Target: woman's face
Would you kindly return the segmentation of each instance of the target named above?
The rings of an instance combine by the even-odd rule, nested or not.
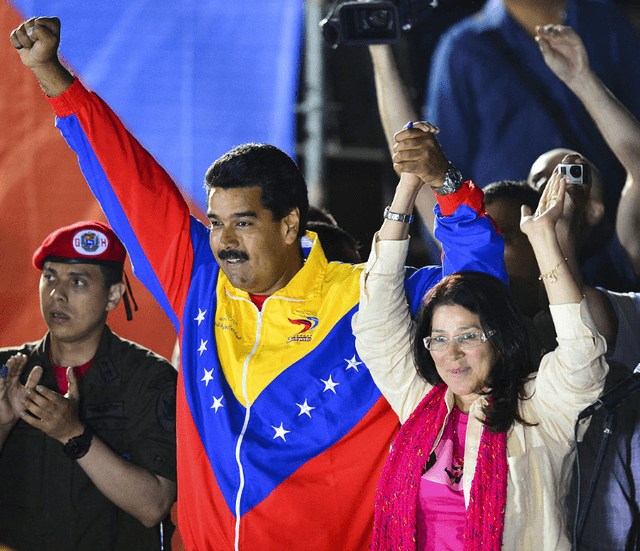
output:
[[[462,411],[468,412],[471,404],[479,395],[474,392],[482,388],[499,356],[498,351],[487,341],[474,348],[464,348],[454,341],[450,341],[444,351],[430,351],[438,373],[444,382],[452,391],[456,398],[456,402]],[[431,336],[442,336],[451,339],[462,334],[483,331],[478,316],[460,305],[443,305],[435,308],[432,319],[432,327]]]

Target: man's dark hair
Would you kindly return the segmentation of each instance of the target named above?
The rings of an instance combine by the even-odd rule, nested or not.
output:
[[[357,240],[345,230],[337,226],[323,222],[313,221],[307,222],[307,229],[316,233],[319,239],[326,257],[328,261],[337,261],[356,264],[362,262],[359,251],[361,247]]]
[[[310,204],[307,216],[307,224],[314,222],[318,222],[323,223],[334,226],[338,226],[337,222],[333,216],[327,209]]]
[[[490,184],[483,189],[484,193],[485,204],[491,204],[493,201],[503,199],[511,200],[521,205],[526,205],[530,208],[532,212],[536,211],[541,194],[525,181],[517,181],[506,180],[497,182]]]
[[[113,262],[115,263],[103,264],[99,264],[100,270],[104,278],[106,288],[109,289],[112,285],[123,281],[123,264]]]
[[[251,143],[236,147],[215,161],[207,171],[205,178],[205,186],[208,196],[212,188],[218,187],[224,189],[258,187],[262,189],[262,205],[271,212],[274,221],[280,221],[297,207],[300,213],[300,225],[297,238],[303,237],[305,231],[309,204],[306,184],[303,176],[296,164],[287,154],[272,145]]]
[[[424,338],[431,335],[433,314],[437,307],[448,305],[459,305],[478,316],[484,334],[494,331],[487,339],[500,355],[489,373],[489,380],[484,382],[484,387],[489,390],[475,389],[476,393],[489,395],[488,405],[482,407],[486,418],[485,423],[491,432],[505,432],[517,421],[529,425],[520,417],[518,405],[519,399],[526,399],[525,384],[529,379],[534,367],[531,357],[528,330],[522,315],[514,303],[506,285],[494,276],[482,272],[463,271],[451,275],[440,281],[428,294],[417,325],[413,345],[414,357],[419,374],[429,383],[433,385],[443,382],[437,371],[433,358],[422,342]]]

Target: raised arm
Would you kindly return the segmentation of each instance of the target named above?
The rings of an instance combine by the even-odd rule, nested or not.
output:
[[[619,240],[628,256],[636,275],[640,274],[640,123],[634,116],[606,87],[597,75],[591,70],[587,53],[581,39],[574,30],[565,26],[549,25],[537,28],[538,34],[536,38],[545,61],[550,68],[582,102],[609,146],[627,171],[627,181],[620,200],[617,213],[616,228]]]
[[[412,103],[408,90],[401,78],[391,47],[387,45],[369,46],[374,72],[374,79],[376,88],[378,109],[388,146],[393,156],[395,143],[394,134],[408,122],[418,120],[418,114]],[[433,233],[435,198],[428,188],[421,188],[416,198],[416,210],[430,233]]]
[[[413,326],[410,309],[405,299],[404,266],[408,249],[408,220],[413,211],[417,195],[425,183],[437,188],[443,186],[448,162],[434,135],[437,129],[428,123],[417,123],[396,134],[393,157],[395,170],[401,175],[393,200],[382,226],[374,241],[371,255],[361,278],[361,294],[359,310],[355,315],[352,322],[358,353],[367,365],[375,382],[401,420],[405,421],[426,391],[426,385],[418,376],[412,360],[410,349]],[[440,279],[441,270],[434,268],[427,271],[426,285],[430,286]]]
[[[535,390],[529,404],[536,412],[537,420],[549,437],[563,445],[570,445],[573,439],[574,425],[580,412],[595,401],[602,391],[608,367],[604,359],[606,346],[603,338],[597,331],[588,307],[573,276],[560,246],[556,232],[557,224],[562,212],[565,195],[565,181],[557,167],[548,182],[534,215],[526,205],[522,207],[521,229],[527,235],[536,256],[549,301],[558,340],[557,348],[543,357],[535,382]],[[586,430],[586,426],[582,426],[581,431]]]
[[[439,131],[436,127],[426,122],[418,122],[402,130],[394,135],[393,154],[394,170],[402,176],[396,190],[393,201],[389,208],[392,213],[409,215],[413,213],[416,200],[424,185],[429,186],[424,190],[433,197],[433,193],[427,188],[438,189],[443,186],[449,165],[448,161],[435,136]],[[385,219],[379,234],[381,240],[392,240],[407,239],[409,224],[399,221]]]
[[[12,32],[10,38],[11,44],[17,49],[23,64],[32,70],[44,92],[50,97],[57,97],[67,90],[73,83],[74,77],[59,60],[58,51],[60,40],[60,20],[55,17],[41,17],[29,19]]]
[[[562,214],[565,195],[565,180],[556,167],[545,189],[534,215],[526,204],[522,206],[521,230],[526,234],[531,244],[537,259],[541,275],[548,297],[550,305],[574,303],[580,303],[583,297],[578,284],[574,278],[560,245],[556,231],[556,225]]]
[[[395,135],[394,169],[402,175],[387,216],[401,220],[386,219],[374,241],[371,254],[361,278],[361,294],[359,310],[352,320],[358,353],[368,366],[376,384],[403,422],[428,390],[428,386],[417,374],[410,351],[413,328],[412,314],[419,310],[425,293],[446,274],[461,270],[477,270],[487,272],[506,281],[503,258],[504,244],[489,218],[485,217],[482,191],[469,182],[460,182],[457,190],[445,195],[438,195],[436,234],[443,235],[443,267],[430,266],[417,271],[405,281],[404,264],[408,249],[408,223],[401,218],[411,215],[418,191],[424,186],[431,193],[445,186],[449,163],[435,136],[436,128],[428,123],[417,123]]]
[[[72,149],[76,152],[83,173],[92,191],[98,200],[111,226],[125,245],[130,256],[136,276],[143,282],[178,329],[187,286],[182,284],[190,277],[195,244],[191,240],[191,229],[197,228],[201,246],[207,241],[206,230],[203,225],[192,221],[188,208],[176,185],[167,173],[125,127],[114,112],[95,94],[88,91],[61,63],[58,57],[58,48],[60,40],[60,21],[56,18],[34,18],[20,25],[11,35],[11,43],[17,49],[23,63],[32,70],[49,99],[57,115],[56,124]]]

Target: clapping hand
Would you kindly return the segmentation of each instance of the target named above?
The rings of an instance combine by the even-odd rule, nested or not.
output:
[[[80,395],[77,380],[72,368],[67,368],[68,392],[63,396],[45,387],[39,386],[27,391],[24,410],[21,414],[23,419],[29,424],[41,430],[46,434],[64,444],[70,439],[83,433],[84,428],[79,419],[78,412]]]
[[[10,428],[14,425],[24,410],[24,401],[28,391],[35,388],[39,381],[42,375],[42,369],[37,367],[32,370],[25,386],[20,383],[20,376],[27,362],[27,356],[18,352],[10,358],[0,368],[0,427]]]

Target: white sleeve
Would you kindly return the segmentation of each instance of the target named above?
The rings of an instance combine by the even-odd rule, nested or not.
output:
[[[404,263],[408,249],[409,240],[399,241],[378,241],[376,234],[368,262],[361,276],[361,286],[359,311],[353,316],[352,326],[356,341],[357,352],[369,369],[374,381],[399,417],[401,422],[405,421],[431,388],[418,374],[413,361],[411,342],[414,326],[404,294]]]

